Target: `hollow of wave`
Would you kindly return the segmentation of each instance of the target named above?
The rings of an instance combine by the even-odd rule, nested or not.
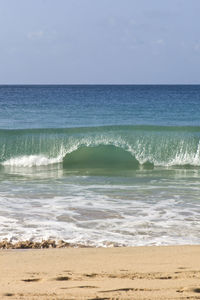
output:
[[[91,169],[95,168],[112,169],[123,169],[125,170],[138,169],[139,163],[130,153],[120,148],[116,147],[112,145],[101,145],[94,147],[81,147],[73,152],[66,155],[63,162],[64,167],[68,169]]]

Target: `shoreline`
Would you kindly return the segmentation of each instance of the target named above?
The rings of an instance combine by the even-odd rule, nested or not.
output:
[[[110,242],[109,241],[107,245],[103,246],[87,245],[79,243],[73,243],[62,240],[58,240],[50,239],[38,241],[22,240],[18,241],[14,243],[10,242],[6,239],[4,239],[0,241],[0,250],[17,249],[48,249],[69,248],[90,248],[99,249],[104,248],[102,249],[113,248],[127,248],[148,247],[167,247],[196,246],[200,246],[200,244],[180,244],[148,245],[137,245],[133,246],[125,245],[121,245],[116,243]]]
[[[0,251],[0,267],[1,271],[0,280],[0,299],[38,299],[126,299],[200,299],[200,245],[186,245],[184,246],[149,246],[98,248],[75,248],[71,247],[58,249],[58,248],[23,251],[17,251],[5,250]]]
[[[0,250],[13,249],[40,249],[59,248],[93,248],[92,246],[88,246],[81,244],[77,243],[71,243],[61,240],[55,240],[47,239],[49,240],[35,241],[31,241],[27,240],[23,241],[19,241],[14,243],[7,241],[9,240],[4,240],[0,241]]]

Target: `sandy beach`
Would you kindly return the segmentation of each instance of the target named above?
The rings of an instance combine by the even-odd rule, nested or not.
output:
[[[0,298],[3,299],[200,299],[200,246],[158,246],[156,247],[105,248],[76,248],[54,249],[26,250],[1,250],[0,255]]]

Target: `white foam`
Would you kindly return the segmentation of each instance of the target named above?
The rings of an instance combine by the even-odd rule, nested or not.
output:
[[[2,163],[4,166],[21,167],[29,167],[40,166],[44,166],[52,164],[54,164],[62,162],[62,158],[63,158],[61,155],[55,158],[49,158],[45,156],[41,155],[31,155],[27,156],[23,156],[12,158],[7,160]]]
[[[0,239],[5,237],[12,241],[25,240],[33,240],[37,241],[50,238],[55,239],[62,239],[72,243],[79,243],[96,246],[127,245],[125,246],[148,245],[198,244],[200,240],[200,208],[198,197],[200,189],[199,178],[194,178],[193,185],[185,179],[179,181],[171,180],[150,182],[139,185],[137,181],[129,185],[108,184],[99,177],[94,185],[94,179],[76,178],[67,177],[65,181],[49,181],[44,184],[29,181],[28,185],[24,183],[23,188],[13,181],[2,185],[0,191]],[[183,185],[186,192],[181,191]]]
[[[176,154],[175,158],[171,160],[168,164],[169,166],[176,165],[185,165],[200,166],[200,143],[199,141],[196,152],[192,153],[185,151],[184,151],[181,146],[179,153]]]

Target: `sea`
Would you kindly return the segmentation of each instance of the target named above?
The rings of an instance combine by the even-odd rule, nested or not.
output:
[[[0,240],[6,239],[13,243],[26,240],[39,241],[48,239],[63,240],[70,243],[96,247],[195,244],[200,244],[200,85],[0,85]]]

